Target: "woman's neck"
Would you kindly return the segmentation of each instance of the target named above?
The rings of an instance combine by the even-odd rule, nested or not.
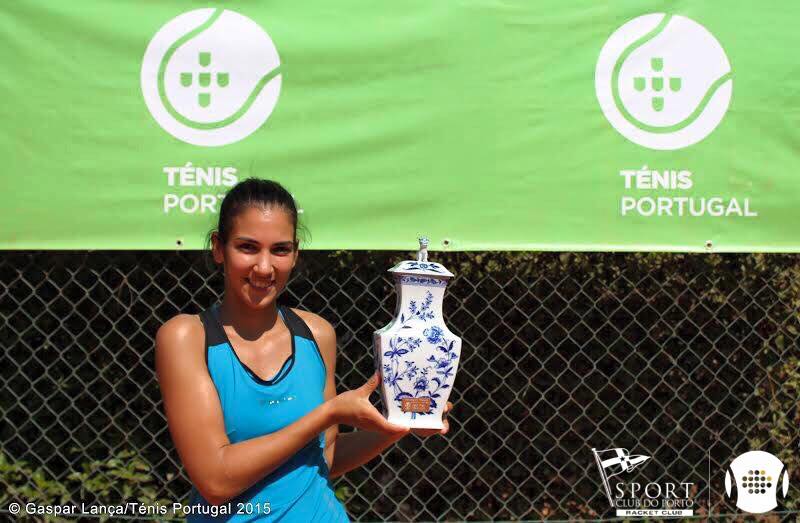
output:
[[[223,325],[231,325],[239,336],[244,339],[252,341],[260,338],[263,333],[272,329],[278,320],[278,311],[275,303],[262,310],[254,310],[247,307],[230,297],[231,293],[226,293],[222,300],[220,307],[220,319]]]

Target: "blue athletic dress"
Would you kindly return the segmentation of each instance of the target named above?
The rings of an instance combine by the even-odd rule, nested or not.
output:
[[[279,312],[292,337],[292,353],[272,380],[262,380],[238,358],[222,326],[219,316],[219,303],[200,313],[206,336],[206,363],[220,399],[227,436],[232,444],[275,432],[301,418],[323,402],[326,373],[325,363],[309,328],[299,316],[287,307],[279,307]],[[289,522],[349,522],[346,512],[334,493],[328,477],[329,472],[323,453],[325,443],[324,432],[317,437],[274,471],[228,502],[232,514],[209,516],[211,508],[196,489],[192,489],[189,505],[201,505],[187,517],[187,522],[221,521],[240,522],[250,521]]]

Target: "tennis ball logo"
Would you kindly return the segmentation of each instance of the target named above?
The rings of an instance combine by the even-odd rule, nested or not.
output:
[[[661,150],[673,150],[689,146],[700,141],[710,134],[722,120],[730,104],[733,83],[730,63],[721,45],[707,29],[693,20],[682,16],[657,13],[638,17],[624,24],[612,34],[601,50],[595,73],[595,85],[597,97],[604,115],[615,129],[629,140],[644,147]]]
[[[206,8],[189,11],[170,20],[153,37],[144,53],[140,81],[145,103],[158,124],[171,135],[187,143],[202,146],[220,146],[236,142],[248,136],[261,127],[271,114],[277,102],[281,86],[280,59],[272,41],[266,32],[252,20],[231,10]]]

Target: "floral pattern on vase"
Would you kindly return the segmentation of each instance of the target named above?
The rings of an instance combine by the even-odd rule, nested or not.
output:
[[[446,339],[443,329],[435,324],[423,329],[423,338],[415,337],[392,336],[389,341],[389,350],[382,354],[390,363],[383,365],[384,382],[391,387],[397,406],[401,406],[403,398],[420,397],[431,398],[429,412],[411,413],[411,419],[415,419],[417,414],[424,415],[432,414],[438,405],[436,399],[441,397],[440,390],[451,388],[448,378],[454,377],[455,363],[459,355],[454,351],[455,339],[450,340]],[[403,312],[400,319],[400,329],[411,328],[410,322],[417,320],[423,323],[436,318],[431,308],[434,296],[428,291],[423,302],[419,304],[414,300],[410,301],[407,313]],[[415,362],[402,358],[425,344],[435,347],[436,353],[428,355],[425,361],[429,364],[420,368]]]

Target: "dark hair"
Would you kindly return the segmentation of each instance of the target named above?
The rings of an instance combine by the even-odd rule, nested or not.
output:
[[[298,222],[298,211],[293,197],[283,186],[274,181],[256,178],[248,178],[237,183],[225,196],[220,206],[218,224],[216,228],[209,232],[206,242],[207,246],[211,246],[211,235],[216,231],[222,244],[227,243],[233,220],[238,215],[246,209],[251,207],[266,208],[276,207],[285,211],[291,220],[294,230],[294,237],[297,242],[299,228],[304,233],[304,229]]]

